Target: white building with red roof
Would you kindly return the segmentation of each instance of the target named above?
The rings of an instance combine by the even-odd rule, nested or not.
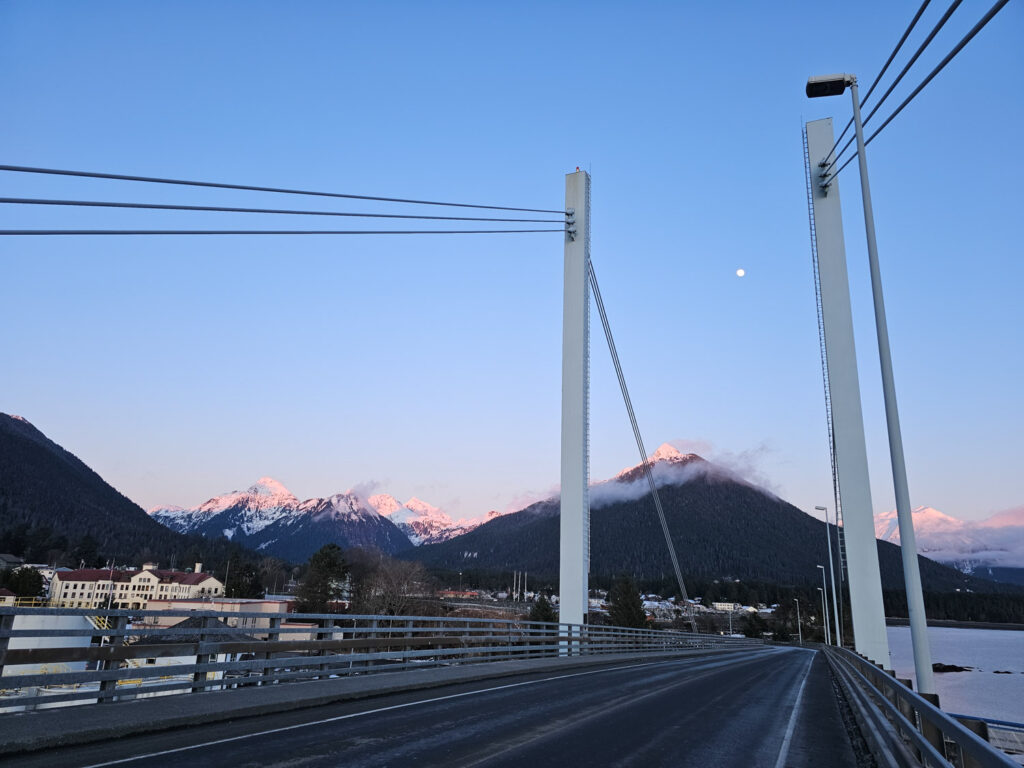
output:
[[[74,570],[56,573],[50,585],[50,602],[54,607],[81,608],[104,608],[145,610],[151,600],[200,599],[224,596],[224,585],[209,573],[202,572],[202,564],[197,562],[194,571],[160,570],[155,563],[146,563],[139,569],[128,570],[113,568]]]

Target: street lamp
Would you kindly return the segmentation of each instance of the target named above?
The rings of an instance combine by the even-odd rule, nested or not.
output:
[[[827,645],[830,645],[828,622],[827,605],[825,591],[820,587],[816,589],[821,593],[821,597],[823,609],[823,625],[825,633],[825,641]]]
[[[797,620],[798,636],[799,644],[802,645],[802,631],[800,614],[799,601],[798,599],[794,598],[794,602],[796,603],[797,616]]]
[[[832,589],[832,599],[833,615],[835,626],[835,636],[836,640],[835,645],[842,646],[840,627],[840,622],[837,601],[837,593],[836,589],[831,540],[829,529],[828,508],[823,506],[816,506],[815,509],[823,512],[825,517],[826,544],[828,552],[829,571]]]
[[[849,73],[808,78],[805,91],[808,98],[815,98],[841,94],[848,85],[851,92],[867,244],[886,417],[901,544],[901,551],[918,690],[923,693],[935,693],[920,574],[916,551],[916,538],[913,525],[900,426],[878,258],[876,237],[868,176],[859,97],[856,77]]]
[[[821,570],[823,588],[818,588],[822,593],[824,616],[824,626],[826,638],[826,644],[832,645],[829,625],[829,617],[827,603],[827,586],[824,566],[820,565],[815,566]]]

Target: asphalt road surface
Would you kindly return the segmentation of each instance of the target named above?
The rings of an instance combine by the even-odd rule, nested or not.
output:
[[[577,766],[701,766],[832,767],[855,768],[857,763],[836,699],[825,659],[810,650],[770,647],[761,651],[594,668],[557,674],[533,675],[444,687],[273,715],[192,727],[10,758],[2,764],[21,767],[146,766],[319,768],[329,766],[443,766],[447,768]]]

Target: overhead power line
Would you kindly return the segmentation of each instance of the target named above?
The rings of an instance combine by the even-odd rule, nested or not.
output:
[[[1010,0],[998,0],[979,22],[975,25],[911,93],[865,141],[865,146],[881,133],[904,108],[941,72],[984,26],[1007,4]],[[856,151],[830,178],[835,178],[857,155]]]
[[[689,599],[682,576],[678,560],[656,484],[631,401],[599,287],[593,265],[589,262],[588,267],[589,279],[617,377],[639,452],[642,466],[651,491],[670,557],[683,602]],[[693,620],[691,612],[690,618],[692,624]]]
[[[416,235],[439,234],[449,235],[464,234],[511,234],[534,233],[564,233],[564,228],[554,229],[463,230],[140,230],[118,229],[52,229],[22,230],[0,230],[0,236],[51,236],[74,235],[78,236],[151,235]]]
[[[921,17],[931,0],[924,0],[901,37],[872,83],[862,100],[860,106],[864,107],[876,87]],[[852,116],[826,156],[830,156],[853,124]]]
[[[369,218],[432,220],[498,222],[543,223],[562,224],[565,220],[518,218],[502,218],[457,216],[342,212],[332,211],[210,206],[150,203],[139,203],[32,198],[14,198],[0,197],[0,204],[14,204],[60,206],[96,207],[132,209],[244,213],[300,215]]]
[[[862,126],[867,124],[908,72],[962,2],[962,0],[953,0],[953,1],[907,63],[897,75],[886,91],[868,115],[862,120]],[[844,146],[835,156],[832,161],[822,174],[824,176],[834,167],[843,154],[855,140],[855,136],[851,136]]]
[[[329,192],[226,183],[197,181],[165,178],[73,170],[41,168],[15,165],[0,165],[0,171],[80,177],[213,188],[286,194],[337,198],[384,202],[483,209],[555,214],[564,215],[563,210],[512,207],[435,201]]]

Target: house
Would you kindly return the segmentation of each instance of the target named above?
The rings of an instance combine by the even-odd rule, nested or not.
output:
[[[224,592],[223,584],[209,573],[202,573],[202,563],[197,563],[194,572],[159,570],[156,563],[146,563],[139,569],[81,569],[55,573],[49,589],[51,605],[58,607],[91,609],[109,607],[115,609],[146,610],[153,599],[190,599],[222,596]]]
[[[253,637],[232,632],[227,624],[216,619],[212,620],[201,617],[191,617],[183,620],[178,619],[176,624],[159,633],[131,639],[130,644],[137,644],[156,649],[163,645],[172,646],[192,645],[198,642],[199,637],[193,630],[203,629],[202,641],[214,643],[241,642],[253,642]],[[119,684],[119,691],[137,690],[133,698],[143,698],[179,694],[186,691],[181,690],[145,691],[148,686],[175,681],[187,681],[192,679],[192,665],[198,664],[198,657],[194,654],[179,655],[156,655],[152,657],[131,659],[123,664],[129,668],[148,669],[157,667],[164,668],[165,674],[158,678],[150,677],[122,680]],[[208,659],[212,662],[238,661],[242,653],[217,653]],[[224,678],[224,671],[206,672],[206,680],[220,680]],[[205,690],[222,690],[224,686],[207,686]]]
[[[7,588],[0,588],[0,606],[12,606],[15,604],[16,594]]]
[[[145,622],[147,626],[162,627],[170,627],[182,621],[179,611],[215,611],[223,613],[250,614],[264,614],[287,613],[291,611],[292,604],[291,600],[275,599],[265,599],[231,598],[211,596],[204,598],[187,598],[183,599],[161,598],[152,598],[149,603],[149,610],[175,612],[166,616],[147,616]],[[265,629],[271,626],[270,619],[253,616],[222,616],[224,623],[231,628]],[[259,633],[258,637],[263,640],[268,636],[264,633]]]

